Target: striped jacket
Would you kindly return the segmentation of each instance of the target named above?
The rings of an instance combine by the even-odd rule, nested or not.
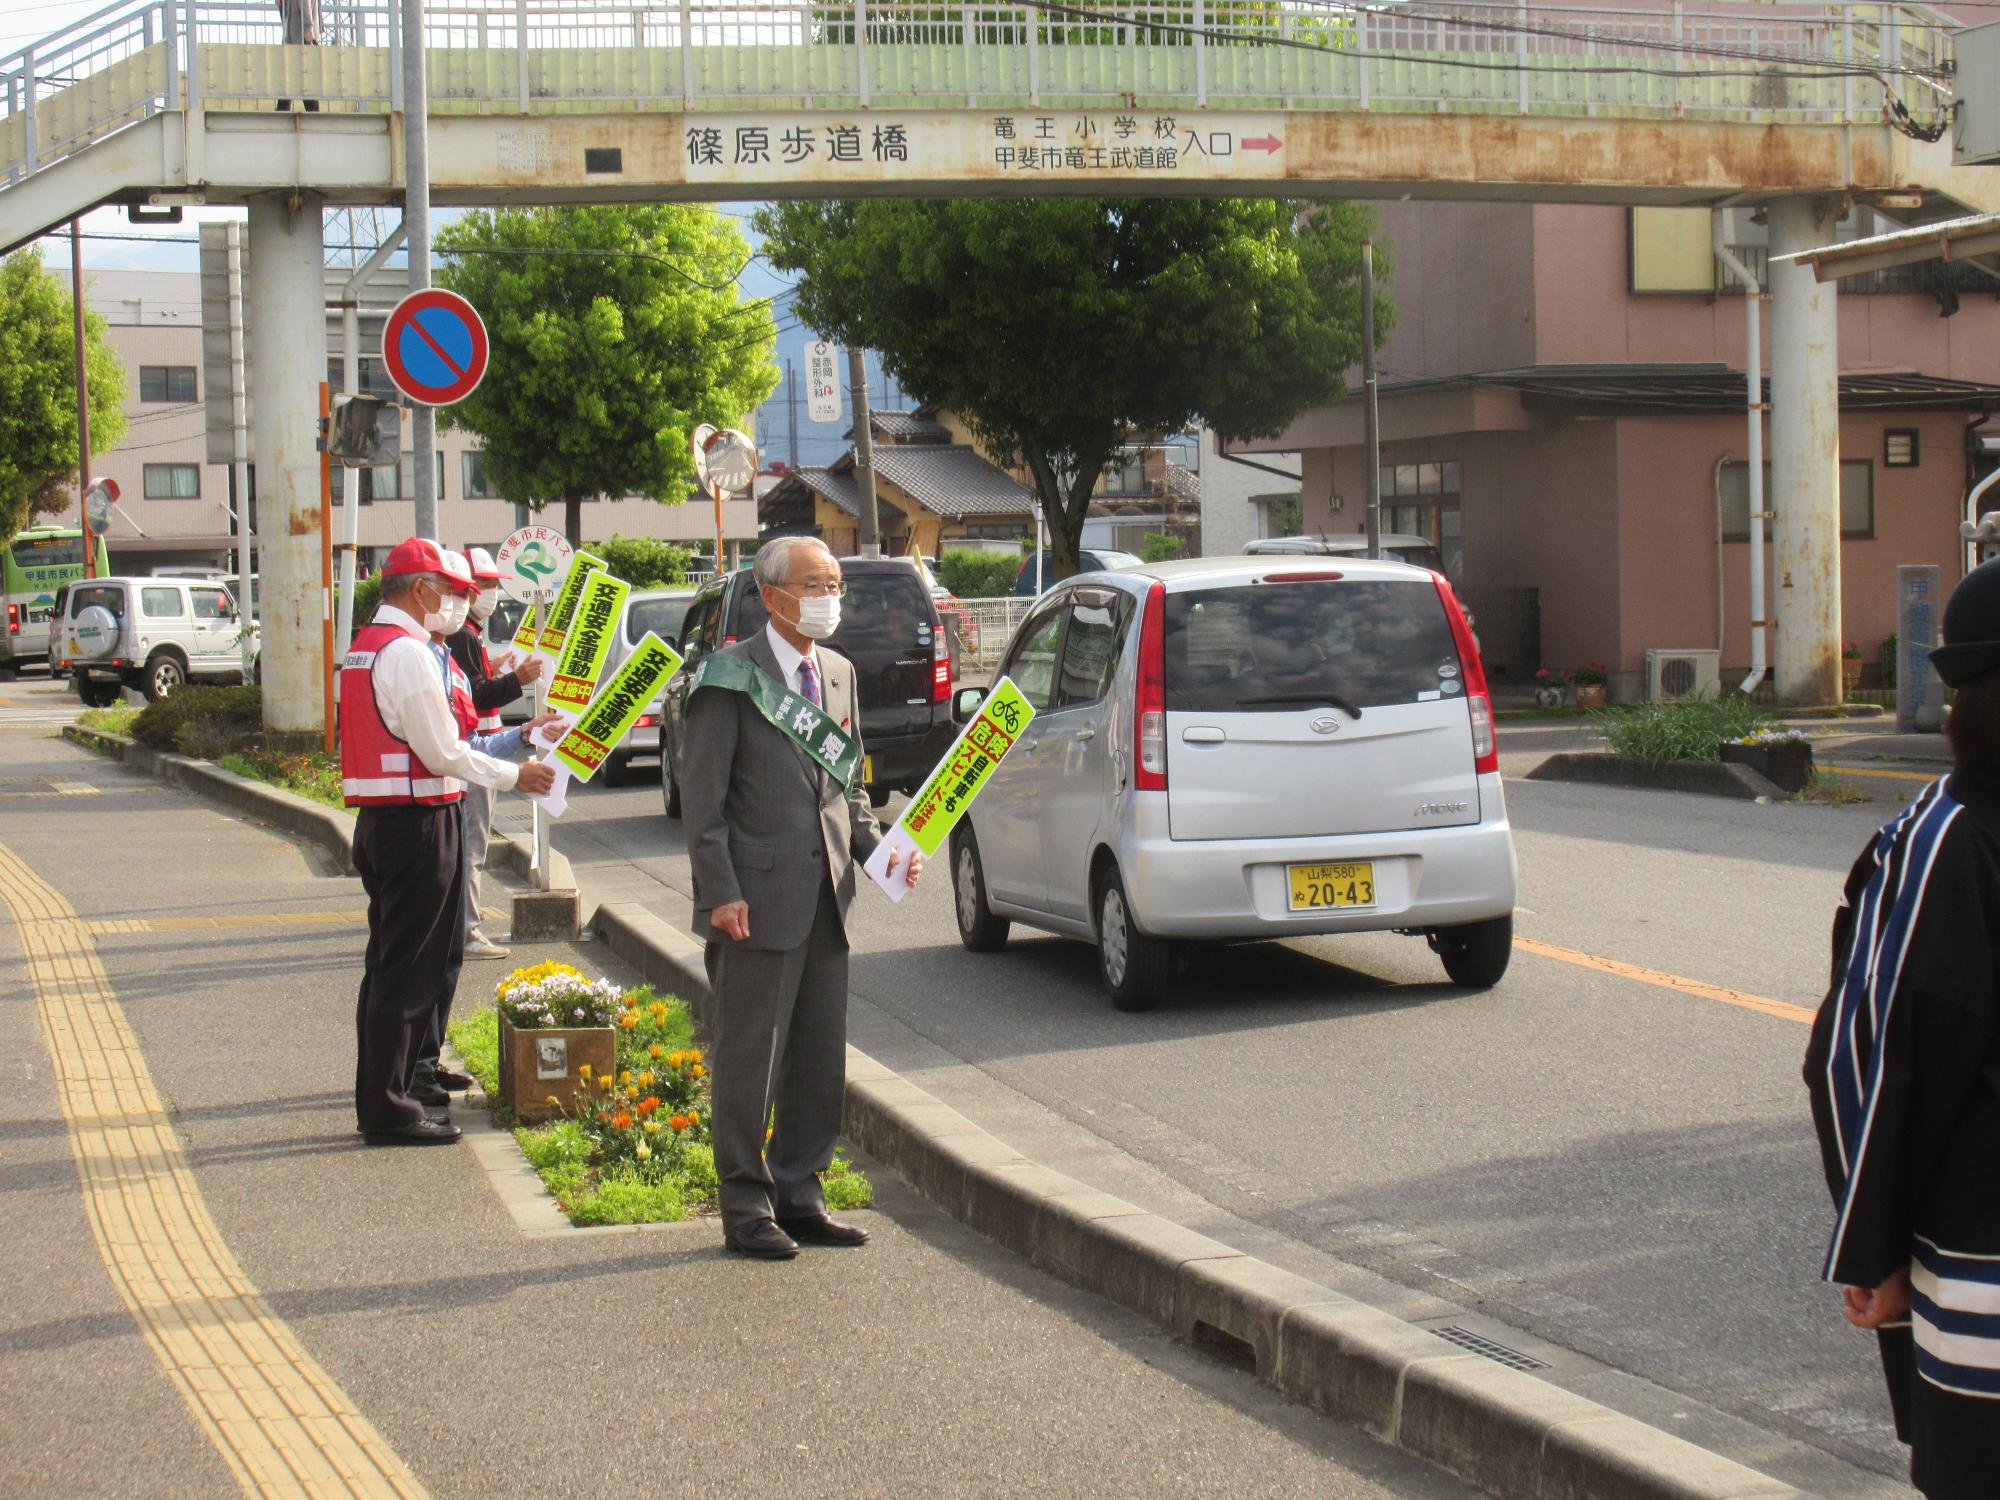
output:
[[[1832,982],[1813,1029],[1804,1070],[1836,1218],[1821,1273],[1828,1282],[1873,1287],[1909,1267],[1917,1371],[1928,1383],[1962,1395],[2000,1399],[2000,776],[1960,771],[1930,787],[1881,832],[1852,868],[1834,924]]]

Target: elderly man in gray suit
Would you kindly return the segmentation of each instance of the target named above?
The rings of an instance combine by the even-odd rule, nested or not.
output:
[[[766,629],[705,659],[689,699],[682,753],[675,764],[695,885],[694,930],[703,939],[713,995],[711,1122],[726,1246],[737,1254],[789,1260],[803,1243],[852,1246],[866,1242],[867,1230],[829,1217],[818,1175],[832,1160],[842,1117],[849,947],[845,922],[857,886],[857,870],[883,838],[854,770],[861,756],[852,663],[816,644],[837,629],[844,585],[838,562],[818,539],[794,537],[767,542],[755,557],[755,576],[770,620]],[[914,885],[924,861],[912,854],[904,878]],[[764,1129],[775,1105],[773,1132],[767,1148]]]

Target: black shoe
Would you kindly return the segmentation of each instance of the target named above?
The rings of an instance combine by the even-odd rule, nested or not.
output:
[[[729,1251],[749,1257],[776,1260],[789,1260],[797,1255],[800,1246],[770,1219],[759,1219],[733,1230],[725,1229],[725,1245]]]
[[[463,1134],[458,1126],[450,1122],[425,1119],[387,1130],[362,1130],[365,1140],[372,1145],[427,1145],[456,1143]]]
[[[801,1244],[850,1247],[865,1244],[870,1236],[866,1229],[821,1215],[809,1218],[782,1218],[775,1221],[782,1231]]]
[[[431,1106],[447,1105],[450,1101],[448,1093],[433,1076],[427,1074],[419,1077],[413,1081],[408,1092],[411,1099],[420,1105]]]
[[[476,1081],[471,1075],[455,1070],[440,1066],[434,1072],[432,1076],[437,1085],[448,1091],[459,1091],[471,1088]]]

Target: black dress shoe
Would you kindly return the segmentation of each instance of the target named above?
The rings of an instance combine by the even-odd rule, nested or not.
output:
[[[826,1216],[807,1218],[782,1218],[775,1221],[783,1232],[800,1243],[830,1246],[859,1246],[869,1241],[869,1231],[858,1226],[838,1221]]]
[[[436,1084],[445,1090],[454,1091],[469,1089],[476,1081],[472,1076],[459,1071],[443,1067],[437,1067],[432,1076]]]
[[[725,1246],[731,1252],[755,1258],[787,1260],[797,1256],[799,1245],[770,1219],[758,1219],[733,1230],[725,1229]]]
[[[444,1087],[430,1075],[422,1075],[413,1081],[408,1092],[409,1097],[418,1104],[430,1106],[445,1105],[450,1102],[449,1095]]]
[[[371,1145],[434,1145],[455,1143],[461,1138],[462,1130],[451,1122],[426,1119],[385,1130],[363,1130],[364,1139]]]

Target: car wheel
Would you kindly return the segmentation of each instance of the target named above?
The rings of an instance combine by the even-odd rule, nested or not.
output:
[[[673,770],[672,762],[663,747],[661,761],[661,776],[665,817],[676,820],[682,816],[681,792]]]
[[[101,683],[79,674],[72,678],[77,697],[87,707],[94,708],[112,706],[122,698],[122,689],[118,683]]]
[[[1096,905],[1098,951],[1101,975],[1115,1007],[1122,1011],[1146,1011],[1159,1003],[1169,982],[1172,965],[1171,944],[1143,933],[1138,927],[1119,874],[1114,867],[1106,870],[1098,887]]]
[[[1010,922],[993,914],[988,905],[983,872],[974,837],[968,827],[952,841],[952,873],[958,929],[963,946],[970,952],[994,952],[1005,946],[1011,927]]]
[[[1465,926],[1443,929],[1431,935],[1431,945],[1440,957],[1450,979],[1460,985],[1476,988],[1490,988],[1499,982],[1508,968],[1513,948],[1512,914]]]
[[[187,682],[187,671],[180,659],[170,652],[160,652],[148,660],[144,673],[142,690],[149,701],[156,702],[168,697]]]
[[[628,783],[628,763],[625,758],[617,756],[607,757],[599,774],[602,784],[607,788],[618,788]]]

